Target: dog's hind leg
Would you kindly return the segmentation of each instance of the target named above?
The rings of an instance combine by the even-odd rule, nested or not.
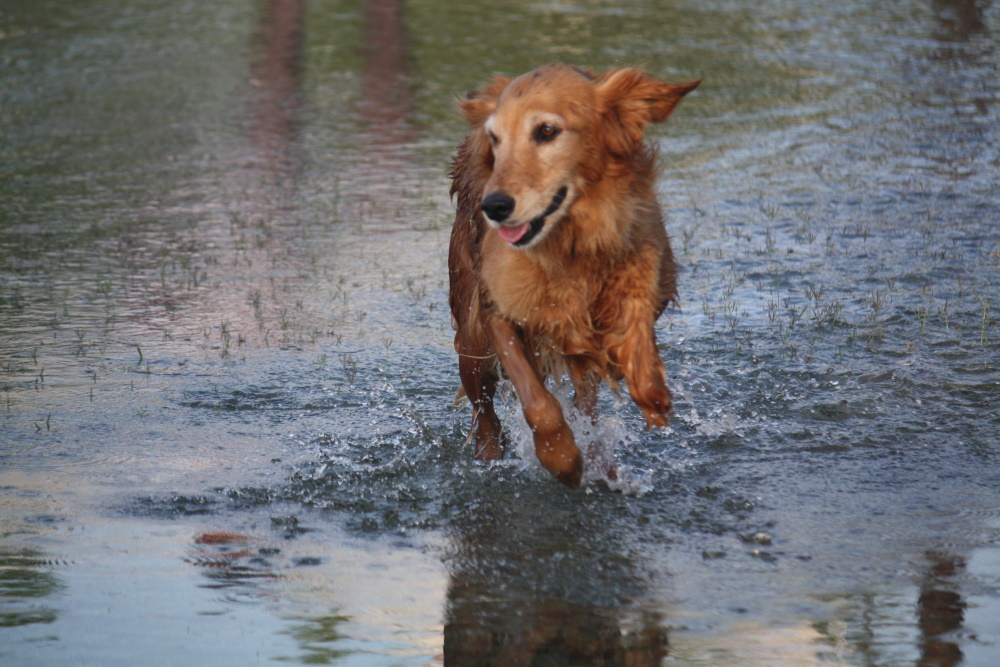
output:
[[[527,422],[532,431],[537,456],[542,465],[564,484],[573,488],[579,487],[583,471],[583,458],[575,442],[573,434],[565,420],[559,402],[545,389],[537,369],[527,354],[520,334],[513,325],[499,317],[493,316],[488,319],[487,328],[499,361],[515,388]]]
[[[597,403],[600,377],[590,369],[590,364],[586,359],[579,357],[568,357],[569,373],[575,392],[573,406],[587,416],[592,424],[597,424]]]
[[[597,401],[601,377],[592,370],[589,361],[580,357],[568,357],[571,380],[575,389],[574,407],[587,416],[593,429],[589,436],[591,440],[584,444],[587,471],[595,471],[607,481],[616,481],[619,477],[619,471],[613,456],[613,447],[600,441],[597,414]]]

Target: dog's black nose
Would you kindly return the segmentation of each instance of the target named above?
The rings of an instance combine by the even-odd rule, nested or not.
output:
[[[500,190],[486,196],[481,204],[481,208],[486,215],[493,221],[498,223],[502,222],[508,218],[514,210],[516,203],[514,199],[504,191]]]

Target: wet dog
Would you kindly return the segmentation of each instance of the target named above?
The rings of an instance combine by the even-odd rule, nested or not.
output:
[[[537,456],[544,467],[569,487],[580,486],[584,460],[556,398],[545,388],[544,377],[568,375],[575,390],[574,404],[594,419],[599,384],[604,379],[615,391],[623,378],[650,428],[667,426],[672,404],[655,338],[654,323],[676,294],[674,260],[655,193],[656,153],[642,140],[646,125],[664,121],[684,95],[700,83],[666,84],[633,67],[597,74],[553,63],[513,79],[498,77],[488,87],[470,93],[459,105],[471,128],[453,160],[451,194],[457,198],[457,213],[449,244],[450,298],[462,389],[473,405],[472,430],[479,460],[499,459],[503,454],[502,428],[492,403],[500,372],[511,380],[533,435]]]

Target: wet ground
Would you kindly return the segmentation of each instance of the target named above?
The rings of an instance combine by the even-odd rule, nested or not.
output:
[[[0,11],[0,656],[5,664],[364,664],[991,665],[1000,663],[1000,251],[999,6],[986,0],[879,3],[628,2],[262,2],[9,0]],[[465,442],[469,411],[451,404],[458,382],[446,296],[448,158],[465,131],[451,100],[497,72],[517,74],[554,59],[599,69],[636,63],[671,81],[705,80],[653,134],[664,166],[660,189],[681,270],[681,308],[660,320],[658,334],[677,404],[670,430],[648,434],[634,405],[603,395],[599,436],[627,473],[619,489],[566,490],[515,450],[500,465],[476,465]],[[511,439],[525,443],[515,410],[507,409]]]

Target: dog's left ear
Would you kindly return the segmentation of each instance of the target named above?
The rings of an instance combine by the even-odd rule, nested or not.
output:
[[[492,84],[480,90],[470,91],[465,98],[458,102],[462,113],[473,128],[482,126],[496,108],[497,102],[501,93],[510,82],[510,78],[502,76],[495,76]]]
[[[624,155],[633,151],[641,142],[645,127],[650,123],[658,123],[666,120],[681,98],[700,84],[700,80],[678,85],[662,82],[635,67],[607,71],[594,80],[600,108],[612,127],[618,131],[608,138],[610,146],[614,152]]]

